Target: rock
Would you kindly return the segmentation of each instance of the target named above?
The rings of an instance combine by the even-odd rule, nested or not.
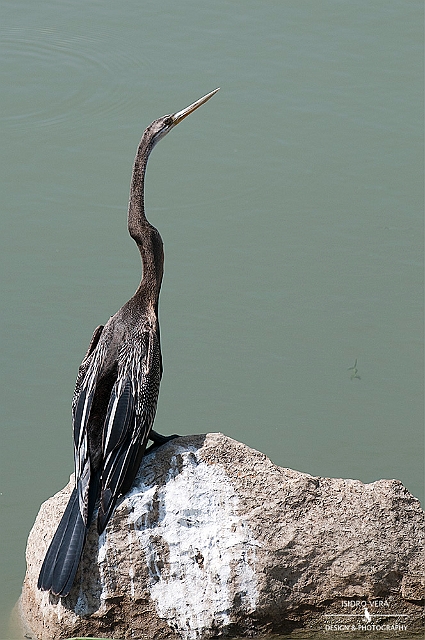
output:
[[[64,599],[37,590],[36,583],[41,563],[71,491],[71,484],[42,505],[27,542],[27,570],[21,600],[22,617],[37,638],[50,640],[80,635],[157,639],[174,638],[189,639],[285,632],[296,629],[335,630],[338,625],[393,631],[405,624],[408,631],[420,630],[424,590],[423,570],[424,514],[418,502],[398,480],[381,480],[367,485],[355,480],[321,478],[276,466],[264,455],[221,434],[181,437],[146,455],[132,489],[118,505],[105,533],[99,538],[92,526],[72,592]]]

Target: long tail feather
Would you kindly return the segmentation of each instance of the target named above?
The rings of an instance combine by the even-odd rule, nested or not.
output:
[[[47,551],[38,579],[38,588],[42,590],[50,590],[53,594],[63,596],[68,595],[72,587],[81,557],[89,526],[91,521],[98,493],[98,482],[96,478],[89,490],[89,516],[87,526],[84,522],[80,512],[78,490],[74,488],[63,516]]]
[[[42,590],[49,590],[58,595],[67,595],[64,591],[65,585],[67,584],[70,573],[70,565],[71,555],[69,554],[70,544],[72,540],[73,565],[78,565],[85,539],[86,533],[86,528],[80,514],[77,490],[74,488],[65,511],[48,549],[39,575],[38,584],[38,588]],[[63,565],[65,561],[67,564],[66,572],[63,571]],[[76,545],[77,538],[80,543]]]

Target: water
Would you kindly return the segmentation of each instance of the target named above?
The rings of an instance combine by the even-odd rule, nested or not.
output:
[[[3,267],[1,352],[3,361],[2,442],[0,453],[0,638],[6,638],[9,613],[18,596],[25,571],[24,544],[41,502],[64,485],[72,469],[70,404],[76,372],[92,332],[131,296],[141,276],[138,253],[126,230],[126,208],[132,160],[143,129],[156,117],[180,109],[219,85],[222,91],[157,145],[148,166],[147,216],[162,231],[167,259],[160,309],[165,368],[155,429],[164,433],[220,431],[268,454],[275,463],[322,476],[351,477],[365,481],[397,477],[417,496],[423,499],[423,247],[422,2],[398,0],[261,3],[249,0],[242,3],[185,1],[63,2],[2,2],[1,41],[3,221],[0,259]],[[359,378],[351,379],[356,358]]]

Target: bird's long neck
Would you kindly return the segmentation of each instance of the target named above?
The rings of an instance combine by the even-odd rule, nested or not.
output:
[[[146,302],[150,302],[157,307],[163,272],[163,250],[161,237],[157,229],[150,224],[146,218],[144,204],[144,182],[147,162],[152,149],[145,134],[139,145],[134,164],[131,182],[128,215],[128,230],[130,235],[135,241],[140,251],[142,262],[142,278],[138,289],[135,295],[142,295]]]

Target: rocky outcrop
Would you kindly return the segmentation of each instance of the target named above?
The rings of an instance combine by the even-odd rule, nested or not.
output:
[[[92,526],[73,590],[65,599],[37,591],[36,584],[40,565],[71,491],[71,484],[42,505],[27,544],[27,569],[21,601],[22,616],[37,638],[52,640],[78,635],[109,636],[116,638],[207,638],[219,635],[248,635],[290,631],[297,628],[316,630],[337,630],[338,625],[352,625],[352,629],[395,631],[420,629],[424,589],[423,577],[424,515],[418,502],[398,480],[381,480],[367,485],[355,480],[321,478],[276,466],[266,456],[218,433],[204,436],[190,436],[176,439],[146,456],[132,490],[119,503],[105,533],[99,538]]]

